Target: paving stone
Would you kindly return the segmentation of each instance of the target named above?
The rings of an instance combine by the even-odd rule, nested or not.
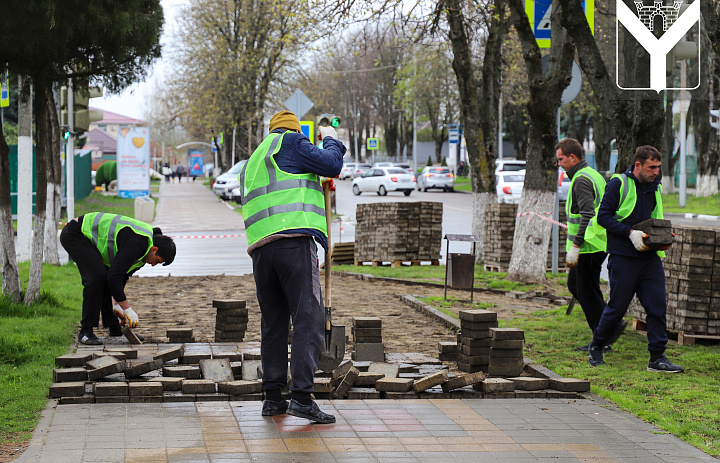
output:
[[[123,334],[130,344],[137,345],[142,344],[142,341],[135,334],[129,326],[124,326],[121,330],[122,334]]]
[[[515,377],[522,375],[524,363],[523,359],[515,359],[501,358],[499,359],[493,358],[488,368],[488,373],[493,376]]]
[[[356,369],[351,367],[340,383],[332,394],[333,398],[340,399],[344,398],[347,394],[350,389],[354,384],[360,372]]]
[[[103,348],[105,352],[119,352],[125,354],[125,360],[132,360],[137,359],[138,355],[138,350],[133,347],[129,347],[115,346],[107,345]]]
[[[417,373],[419,368],[418,365],[409,363],[402,363],[398,364],[398,369],[399,373]]]
[[[493,340],[524,340],[524,330],[515,328],[493,328],[490,329]]]
[[[247,322],[243,323],[221,323],[216,321],[215,330],[223,332],[240,332],[245,333],[247,329]]]
[[[245,331],[224,331],[216,329],[215,332],[215,342],[242,342],[245,335]]]
[[[131,379],[152,371],[160,369],[163,367],[163,363],[161,360],[149,359],[140,359],[142,360],[131,361],[127,364],[124,373],[126,378]]]
[[[184,378],[180,377],[158,377],[150,380],[150,382],[158,382],[162,384],[164,392],[173,391],[180,391],[182,388],[182,382]]]
[[[466,330],[479,331],[485,331],[491,328],[495,328],[499,325],[497,321],[477,322],[461,321],[461,332],[465,332]]]
[[[231,361],[231,367],[234,379],[242,379],[242,362],[240,361]]]
[[[225,358],[226,359],[204,359],[200,360],[200,370],[201,368],[203,378],[217,382],[225,382],[232,381],[234,379],[229,359]]]
[[[419,380],[414,381],[413,385],[413,389],[418,393],[447,382],[449,378],[447,370],[442,370],[438,372],[427,376]]]
[[[421,399],[433,400],[436,399],[449,399],[453,398],[452,393],[442,391],[441,389],[429,389],[422,392],[418,393],[418,398]]]
[[[549,388],[552,389],[563,392],[586,392],[590,391],[590,381],[573,378],[554,378],[549,380]]]
[[[162,373],[163,371],[163,376],[170,377],[179,377],[187,379],[199,379],[203,376],[199,367],[200,366],[186,365],[180,365],[176,366],[163,366]]]
[[[164,400],[162,395],[157,395],[153,396],[129,396],[129,403],[160,403]]]
[[[129,403],[129,396],[125,395],[126,396],[95,396],[95,403],[101,404],[112,403]]]
[[[111,356],[104,356],[93,360],[88,361],[86,364],[90,369],[88,371],[88,380],[93,381],[106,376],[124,371],[126,366],[126,362],[117,359]]]
[[[537,391],[549,388],[549,382],[547,378],[524,377],[512,377],[507,379],[514,382],[516,391],[518,390],[527,391]]]
[[[242,300],[222,299],[217,299],[212,301],[212,307],[217,308],[215,309],[222,310],[241,309],[246,308],[246,301]]]
[[[166,335],[168,338],[183,339],[188,339],[194,337],[193,332],[193,328],[168,328],[166,331]]]
[[[185,349],[184,345],[180,345],[176,346],[173,346],[161,348],[159,349],[153,358],[162,362],[165,363],[175,359],[180,359],[184,354]]]
[[[497,313],[490,311],[478,309],[473,309],[471,310],[463,310],[459,311],[459,317],[461,321],[463,320],[471,322],[482,322],[493,321],[497,320]]]
[[[128,396],[129,390],[128,383],[122,382],[112,381],[114,382],[97,382],[93,385],[95,397],[120,396]]]
[[[212,356],[210,352],[188,352],[187,348],[181,360],[182,364],[195,365],[199,364],[200,360],[206,359],[210,359]]]
[[[356,345],[361,344],[377,344],[382,343],[383,339],[382,340],[382,336],[354,336],[354,342]]]
[[[138,382],[131,382],[128,384],[130,397],[147,396],[161,396],[163,391],[163,386],[161,383],[148,381],[142,381]]]
[[[358,328],[382,328],[382,319],[378,317],[353,317],[352,322],[352,326]]]
[[[382,337],[382,328],[362,328],[352,327],[352,334],[356,337]]]
[[[368,361],[353,361],[353,366],[359,370],[361,372],[367,372],[369,367],[372,362]]]
[[[489,357],[491,351],[491,347],[471,347],[463,345],[458,352],[466,356],[484,356]],[[482,363],[488,363],[487,361]]]
[[[493,342],[492,338],[490,337],[488,331],[488,336],[483,338],[469,338],[464,336],[460,336],[459,345],[471,347],[475,348],[478,347],[491,347]]]
[[[81,397],[85,395],[85,382],[64,382],[60,383],[54,383],[50,386],[49,391],[49,398],[72,397]]]
[[[72,368],[68,368],[54,369],[53,374],[54,382],[58,383],[61,382],[69,382],[88,381],[88,374],[86,369],[81,367],[74,367]]]
[[[243,360],[242,365],[242,380],[253,380],[262,379],[262,364],[260,360]]]
[[[259,348],[255,349],[243,350],[243,361],[248,360],[261,360],[261,353]]]
[[[258,393],[256,394],[250,394],[235,396],[237,395],[231,395],[229,399],[229,400],[234,401],[261,401],[264,399],[262,393]]]
[[[55,365],[61,367],[84,367],[88,361],[92,360],[92,353],[84,354],[76,353],[78,354],[66,354],[55,358]]]
[[[203,379],[198,379],[196,380],[183,380],[182,385],[182,392],[189,394],[199,394],[216,393],[216,382],[211,380]]]
[[[474,330],[466,328],[461,328],[461,332],[463,336],[473,339],[482,339],[491,337],[490,329],[478,330]]]
[[[456,354],[458,351],[458,344],[455,342],[438,342],[438,352],[441,354]]]
[[[106,351],[104,352],[94,352],[93,355],[93,359],[96,359],[105,356],[109,356],[113,357],[118,360],[126,360],[127,358],[126,354],[121,352],[117,352],[113,351],[113,352]]]
[[[228,313],[224,312],[218,312],[216,316],[216,326],[219,324],[246,324],[249,320],[249,316],[246,314],[232,315]]]
[[[519,340],[495,340],[491,343],[493,348],[502,349],[522,349],[525,341]]]
[[[242,362],[242,352],[238,351],[229,351],[227,352],[213,352],[212,357],[214,359],[228,359],[231,363],[231,369],[233,362]]]
[[[394,399],[398,400],[409,399],[418,399],[418,394],[414,391],[403,392],[399,392],[383,391],[381,394],[381,398],[386,399]]]
[[[196,394],[184,394],[181,392],[164,392],[162,398],[163,402],[173,403],[182,402],[196,402]]]
[[[359,387],[375,387],[376,382],[385,376],[381,373],[360,372],[356,380],[355,381],[355,385]]]
[[[459,354],[458,358],[464,362],[472,365],[491,364],[490,359],[491,359],[490,355],[478,355],[472,356],[463,354]]]
[[[79,397],[61,397],[58,402],[58,404],[63,405],[90,404],[95,403],[95,396],[87,394]]]
[[[356,343],[353,353],[353,359],[360,361],[364,361],[364,360],[376,362],[383,362],[385,359],[385,349],[384,345],[381,341],[380,343]]]
[[[377,399],[381,398],[381,393],[373,388],[366,388],[352,387],[348,392],[345,399],[353,400]]]
[[[516,388],[515,393],[515,397],[518,398],[536,399],[541,398],[547,398],[547,393],[543,390],[520,390]]]
[[[225,393],[197,393],[196,396],[196,402],[220,401],[230,401],[230,395]]]
[[[262,381],[232,380],[234,381],[222,382],[218,382],[218,392],[233,395],[257,394],[262,392]]]
[[[331,372],[331,379],[342,379],[353,367],[353,362],[349,360],[345,360],[340,363],[340,365]]]
[[[483,392],[474,390],[470,387],[466,387],[451,391],[451,399],[478,399],[486,397]]]
[[[382,374],[386,378],[394,378],[398,377],[399,371],[399,365],[380,362],[373,362],[368,366],[367,373]]]
[[[334,388],[333,379],[329,377],[314,377],[313,391],[315,394],[322,393],[331,393]]]
[[[481,382],[486,378],[483,372],[470,373],[472,374],[459,376],[453,378],[449,378],[447,382],[442,384],[443,391],[447,392],[467,386],[470,386]]]
[[[484,398],[489,399],[512,399],[516,398],[515,392],[514,391],[512,392],[501,392],[489,393],[485,393]]]
[[[490,357],[493,359],[504,358],[519,359],[523,359],[523,351],[520,349],[500,349],[493,347],[491,348]]]
[[[487,378],[481,382],[481,388],[483,392],[488,393],[509,392],[513,392],[515,387],[515,383],[509,380],[501,378]]]
[[[377,381],[375,387],[378,391],[395,392],[406,392],[412,389],[413,384],[414,380],[410,378],[392,378],[386,377]]]
[[[551,389],[546,389],[548,390],[544,390],[548,399],[574,399],[578,398],[577,392],[569,392],[559,391]]]

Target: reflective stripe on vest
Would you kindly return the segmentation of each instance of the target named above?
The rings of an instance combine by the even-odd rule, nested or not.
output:
[[[583,244],[580,248],[580,254],[584,253],[605,252],[607,248],[606,230],[597,223],[597,214],[605,189],[605,182],[602,176],[596,171],[590,167],[585,167],[574,174],[570,187],[570,191],[566,204],[566,212],[568,227],[566,243],[566,250],[569,251],[579,230],[579,226],[582,218],[582,214],[575,214],[571,212],[572,200],[572,193],[575,181],[581,176],[588,178],[593,186],[594,192],[594,215],[586,227],[583,238],[584,240]]]
[[[116,237],[120,230],[126,227],[130,227],[137,234],[148,238],[148,247],[142,258],[134,262],[132,266],[128,269],[128,272],[143,266],[145,262],[142,260],[147,254],[153,245],[152,237],[153,233],[152,227],[145,223],[131,218],[115,214],[103,213],[91,213],[85,215],[83,220],[82,231],[85,236],[90,239],[93,244],[99,251],[103,259],[105,265],[110,266],[113,264],[117,251]],[[101,227],[107,224],[107,230],[101,231]]]
[[[635,181],[631,181],[624,172],[623,174],[616,174],[611,178],[619,178],[621,182],[620,191],[620,199],[618,209],[615,216],[616,220],[621,222],[631,215],[636,205],[637,199],[637,194]],[[660,183],[655,191],[656,206],[650,214],[650,218],[660,219],[664,219],[662,203],[662,186]],[[664,251],[656,251],[661,258],[665,256]]]
[[[274,133],[269,135],[255,151],[238,176],[240,184],[242,210],[248,241],[250,245],[267,236],[285,230],[304,228],[318,229],[327,235],[323,191],[317,175],[308,173],[302,174],[293,174],[285,172],[278,168],[274,160],[274,155],[280,150],[285,133],[281,134]]]

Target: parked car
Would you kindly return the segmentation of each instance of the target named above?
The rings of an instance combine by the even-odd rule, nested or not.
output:
[[[371,167],[371,164],[361,163],[355,167],[352,178],[356,178],[360,177],[366,173]]]
[[[496,166],[495,173],[496,175],[502,172],[507,172],[525,170],[526,168],[526,160],[504,159],[499,159],[495,161]]]
[[[443,191],[454,191],[454,186],[455,176],[447,166],[426,166],[419,175],[417,181],[417,187],[418,191],[426,191],[433,188],[443,189]]]
[[[378,167],[394,167],[393,163],[391,162],[377,162],[372,165],[373,168]]]
[[[557,193],[559,197],[559,201],[566,201],[570,186],[571,180],[565,171],[561,168],[559,168],[558,182],[558,186]]]
[[[519,203],[524,183],[525,170],[518,170],[520,171],[501,172],[496,175],[496,190],[499,203]]]
[[[394,168],[395,167],[398,167],[406,170],[411,173],[412,173],[412,169],[410,164],[406,163],[393,163]]]
[[[357,165],[356,163],[344,163],[341,172],[339,175],[339,180],[343,180],[347,178],[353,178],[353,172]]]
[[[385,196],[390,191],[402,191],[405,196],[409,196],[416,187],[414,176],[403,169],[395,167],[377,167],[369,169],[362,177],[355,178],[352,183],[352,190],[355,195],[359,195],[363,192],[377,192],[378,195]]]
[[[221,198],[227,200],[232,199],[232,191],[240,186],[239,182],[237,178],[247,160],[241,160],[233,166],[225,173],[217,177],[213,185],[213,192]]]
[[[230,199],[238,204],[242,203],[241,202],[241,198],[240,187],[233,189],[230,194]]]

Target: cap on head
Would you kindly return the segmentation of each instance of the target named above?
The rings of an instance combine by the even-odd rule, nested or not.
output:
[[[301,127],[297,117],[294,113],[284,110],[277,113],[271,118],[270,122],[269,131],[271,132],[276,129],[281,128],[292,130],[301,131]]]

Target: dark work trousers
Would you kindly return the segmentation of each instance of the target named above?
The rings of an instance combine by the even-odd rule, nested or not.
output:
[[[81,331],[90,331],[98,325],[101,314],[104,328],[119,327],[119,321],[113,312],[111,296],[106,277],[109,269],[103,262],[100,252],[87,237],[83,235],[80,224],[73,219],[63,229],[60,236],[60,242],[70,257],[76,264],[82,279],[83,289],[82,317],[81,322]]]
[[[263,390],[275,390],[287,386],[287,346],[289,331],[289,322],[292,318],[293,330],[290,368],[292,379],[291,391],[313,393],[313,378],[319,358],[324,329],[325,318],[320,285],[317,251],[317,246],[311,236],[278,239],[256,249],[252,252],[253,270],[262,317],[261,326],[261,354],[263,373]]]
[[[648,350],[652,353],[664,353],[667,344],[666,317],[667,306],[664,269],[660,258],[656,255],[652,257],[640,259],[621,255],[610,254],[608,264],[610,283],[610,296],[594,335],[593,345],[603,345],[627,311],[629,305],[635,293],[646,312]]]
[[[605,305],[603,294],[600,288],[599,282],[602,265],[607,255],[604,251],[594,253],[584,253],[579,255],[577,266],[571,268],[568,275],[567,284],[568,288],[577,301],[581,306],[592,334],[594,333],[602,315]]]

